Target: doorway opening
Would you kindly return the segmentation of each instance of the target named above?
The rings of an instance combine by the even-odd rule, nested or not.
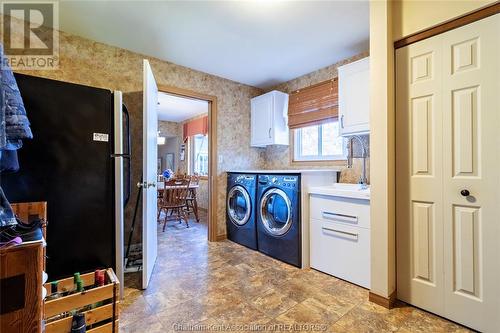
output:
[[[207,101],[174,95],[163,92],[158,92],[158,158],[157,162],[158,188],[158,223],[163,226],[160,232],[174,232],[192,227],[199,228],[206,234],[208,205],[208,174],[209,156],[208,143],[209,139],[208,126],[208,115],[209,107]],[[188,231],[180,231],[186,238]]]
[[[158,101],[158,180],[159,196],[163,195],[161,188],[167,187],[164,193],[168,195],[169,187],[168,179],[186,179],[190,181],[188,197],[188,204],[186,208],[187,221],[183,220],[178,223],[176,217],[169,216],[176,212],[161,208],[163,201],[159,198],[159,222],[162,227],[158,232],[182,232],[181,229],[196,228],[198,233],[203,233],[209,241],[216,241],[217,229],[216,220],[216,194],[216,175],[216,102],[215,97],[173,87],[159,86]]]

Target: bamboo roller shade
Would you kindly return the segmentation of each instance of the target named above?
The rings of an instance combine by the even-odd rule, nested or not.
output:
[[[289,128],[298,128],[320,124],[338,118],[338,80],[336,78],[302,89],[295,91],[290,94],[288,113]]]

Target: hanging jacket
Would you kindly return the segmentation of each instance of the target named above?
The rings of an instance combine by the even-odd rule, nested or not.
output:
[[[1,69],[0,88],[1,100],[0,123],[0,149],[16,150],[22,147],[22,139],[32,139],[32,134],[29,122],[19,89],[12,71],[4,59],[3,47],[0,43],[0,53]]]
[[[0,174],[10,173],[17,172],[19,169],[19,164],[18,159],[17,150],[2,150],[4,151],[0,151]]]
[[[2,148],[6,146],[7,142],[6,132],[5,109],[3,106],[4,105],[3,100],[3,90],[0,84],[0,160],[1,158],[1,154]],[[3,61],[3,57],[0,57],[0,61]]]

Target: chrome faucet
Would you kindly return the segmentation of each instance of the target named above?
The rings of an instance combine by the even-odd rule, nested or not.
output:
[[[358,182],[358,184],[360,184],[361,189],[365,189],[369,186],[367,184],[366,171],[366,166],[367,150],[363,141],[359,136],[355,135],[349,137],[349,146],[348,163],[347,167],[352,169],[353,163],[353,140],[355,139],[360,143],[362,150],[363,165],[362,170],[362,174]]]

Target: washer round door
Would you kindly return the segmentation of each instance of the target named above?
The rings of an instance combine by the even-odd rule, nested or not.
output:
[[[241,226],[248,222],[251,214],[251,202],[250,197],[246,189],[241,186],[237,185],[237,186],[232,187],[228,194],[227,200],[228,214],[231,222],[237,226]]]
[[[290,228],[292,223],[291,214],[291,202],[288,196],[282,189],[272,188],[265,192],[261,199],[259,212],[261,221],[266,231],[273,236],[283,236]]]

